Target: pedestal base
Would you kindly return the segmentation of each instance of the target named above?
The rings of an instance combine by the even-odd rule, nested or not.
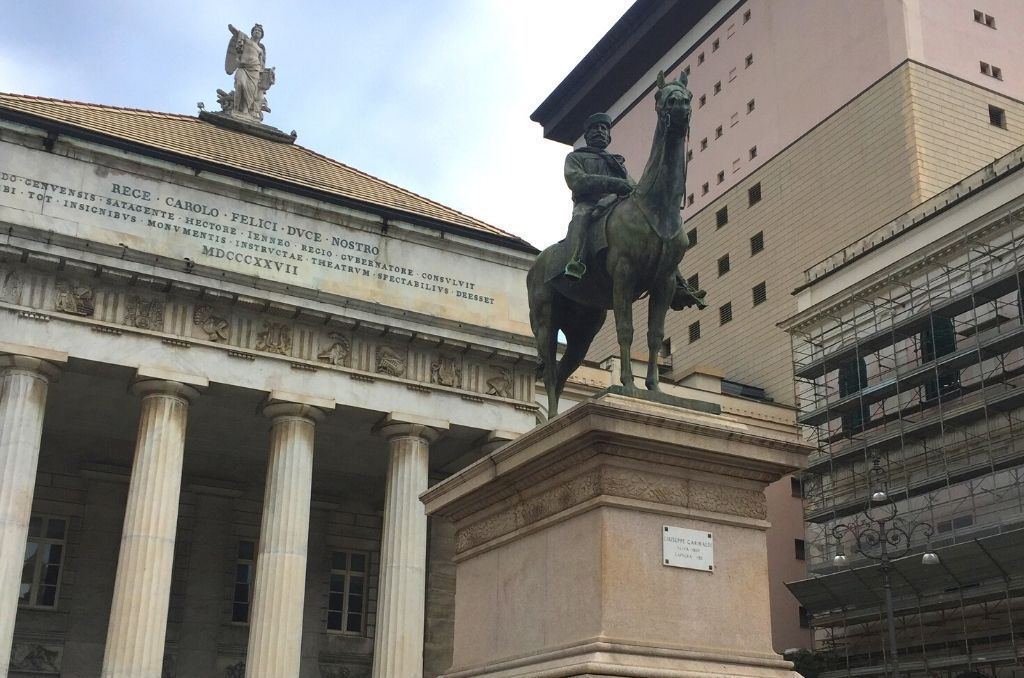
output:
[[[765,486],[801,466],[808,451],[795,430],[757,429],[729,417],[606,393],[544,424],[422,495],[428,512],[456,522],[456,594],[454,666],[446,678],[618,676],[665,678],[706,676],[793,677],[791,666],[772,651],[767,576]],[[713,566],[694,569],[671,566],[665,559],[666,527],[696,530],[713,537]]]

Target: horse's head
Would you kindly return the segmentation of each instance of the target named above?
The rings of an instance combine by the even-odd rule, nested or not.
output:
[[[664,72],[660,71],[657,77],[656,108],[660,118],[666,119],[669,132],[684,133],[688,126],[691,109],[692,94],[687,87],[687,75],[681,72],[677,80],[666,81]]]

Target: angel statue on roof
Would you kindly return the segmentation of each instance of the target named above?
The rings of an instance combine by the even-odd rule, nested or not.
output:
[[[266,47],[260,42],[265,34],[261,24],[255,24],[249,35],[229,24],[228,28],[232,34],[225,56],[225,69],[227,74],[234,74],[235,89],[231,92],[218,91],[218,99],[223,111],[236,116],[262,122],[264,111],[269,112],[265,94],[274,83],[275,73],[273,68],[266,68]]]

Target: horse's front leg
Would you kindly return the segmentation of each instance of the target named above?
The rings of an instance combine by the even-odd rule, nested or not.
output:
[[[634,334],[632,311],[632,291],[630,283],[633,279],[631,266],[621,261],[613,268],[613,303],[616,331],[620,353],[620,382],[627,393],[635,392],[635,387],[631,359],[631,347]]]
[[[646,387],[650,390],[658,391],[660,375],[658,370],[657,359],[663,344],[665,320],[672,296],[675,290],[675,277],[674,271],[654,287],[650,292],[648,314],[648,331],[647,335],[649,354],[647,374],[645,382]]]

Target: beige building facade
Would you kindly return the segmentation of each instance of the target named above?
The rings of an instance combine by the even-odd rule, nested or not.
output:
[[[680,268],[685,276],[707,291],[708,309],[670,313],[666,326],[667,379],[678,378],[709,365],[723,372],[726,389],[788,405],[795,405],[790,341],[777,325],[797,310],[793,292],[804,269],[1024,143],[1024,79],[1011,65],[1024,60],[1017,36],[1024,28],[1024,15],[1016,2],[936,2],[874,0],[854,3],[820,3],[807,0],[709,0],[702,2],[637,2],[537,109],[532,118],[544,126],[546,137],[570,144],[579,143],[582,121],[595,110],[606,110],[614,117],[611,150],[626,157],[631,174],[641,173],[655,125],[652,93],[658,70],[672,77],[685,70],[694,96],[683,217],[692,242]],[[771,560],[777,650],[808,645],[811,639],[798,604],[781,583],[803,576],[805,539],[800,520],[800,482],[788,479],[769,488],[773,554]],[[598,361],[618,351],[610,325],[596,339],[590,356]],[[645,324],[645,304],[633,307],[637,327]],[[645,353],[644,337],[638,332],[633,351]]]
[[[13,95],[0,98],[0,676],[31,676],[410,678],[440,674],[451,662],[453,588],[451,531],[428,520],[418,497],[428,486],[535,425],[534,351],[526,319],[525,274],[536,250],[519,238],[280,139],[268,139],[192,117]]]

